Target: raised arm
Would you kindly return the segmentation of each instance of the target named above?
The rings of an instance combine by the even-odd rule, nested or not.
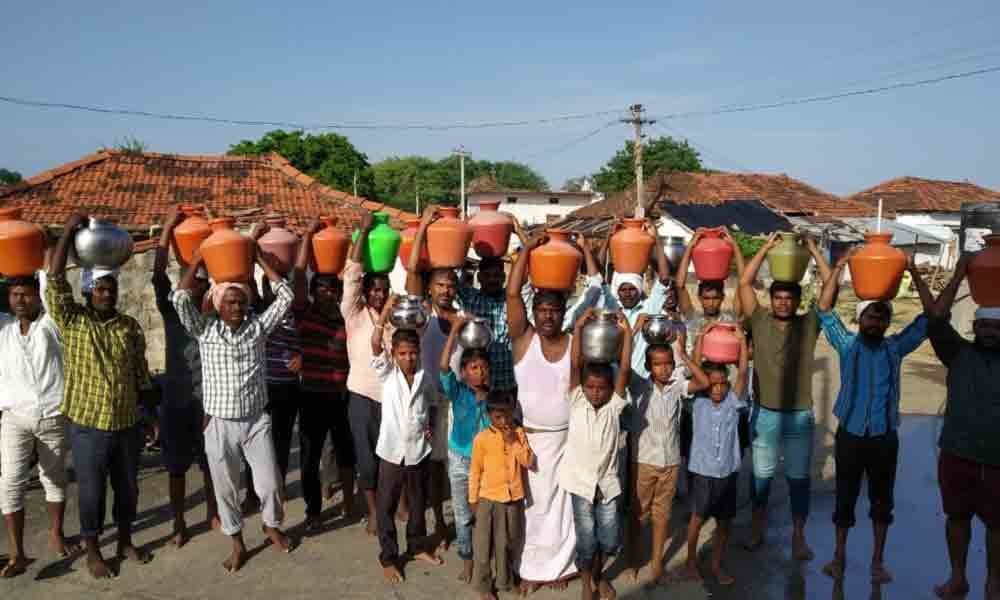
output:
[[[64,275],[69,253],[70,246],[75,236],[77,230],[85,221],[86,217],[79,213],[74,213],[70,215],[66,221],[53,253],[49,271],[50,275],[60,276]]]
[[[373,217],[371,212],[363,211],[361,215],[360,220],[358,235],[351,248],[349,259],[354,262],[361,263],[363,259],[363,250],[367,242],[367,238],[373,226]]]
[[[699,362],[694,361],[691,357],[687,355],[685,348],[685,342],[681,341],[678,345],[678,354],[680,361],[684,364],[691,376],[687,384],[687,393],[691,395],[701,391],[709,387],[709,381],[707,376],[701,367]],[[695,351],[700,357],[700,351],[701,338],[700,334],[695,343]]]
[[[588,308],[575,323],[571,341],[571,359],[570,390],[575,390],[580,384],[580,370],[583,364],[582,359],[582,330],[585,325],[594,318],[594,309]]]
[[[758,300],[753,285],[757,278],[761,266],[768,252],[776,246],[779,242],[779,233],[772,233],[764,244],[746,267],[743,274],[740,279],[739,293],[742,315],[749,316],[755,311],[758,305]]]
[[[588,241],[582,233],[578,233],[576,237],[576,242],[581,248],[585,261],[587,276],[590,277],[597,275],[601,273],[600,266],[592,253]]]
[[[192,263],[182,277],[177,289],[170,296],[171,301],[182,325],[191,336],[196,338],[201,336],[205,329],[207,321],[193,301],[190,290],[193,286],[197,270],[205,263],[199,252],[196,248]]]
[[[665,286],[670,277],[670,263],[664,251],[662,243],[655,226],[651,220],[644,223],[644,228],[654,238],[653,253],[656,262],[657,274],[659,282]]]
[[[817,267],[819,276],[821,281],[825,282],[830,275],[832,270],[830,265],[823,254],[818,247],[814,239],[811,235],[804,235],[807,250],[814,260]]]
[[[154,258],[153,273],[154,282],[159,277],[165,277],[169,259],[169,251],[174,229],[185,218],[176,205],[173,205],[167,212],[159,239]]]
[[[632,333],[630,329],[628,321],[623,312],[617,312],[618,325],[623,334],[623,338],[617,379],[615,383],[615,392],[619,397],[624,398],[631,378],[631,361],[633,342]],[[575,342],[576,336],[573,337]]]
[[[407,276],[405,286],[407,293],[416,296],[423,296],[424,292],[424,285],[422,276],[418,269],[420,253],[426,242],[426,233],[427,229],[437,218],[437,207],[432,205],[425,208],[421,220],[417,233],[416,233],[408,261]]]
[[[65,269],[69,247],[72,242],[76,230],[85,219],[82,215],[75,213],[68,218],[55,249],[52,254],[45,288],[44,305],[49,315],[59,328],[65,328],[77,317],[83,314],[85,309],[76,302],[72,289],[65,277]]]
[[[928,316],[940,319],[945,319],[949,316],[959,288],[966,275],[968,263],[976,254],[963,252],[958,261],[952,278],[941,293],[937,298]]]
[[[678,296],[678,302],[681,313],[685,318],[690,318],[693,313],[693,303],[686,287],[692,252],[697,243],[701,239],[704,229],[698,228],[695,232],[691,240],[686,247],[678,265],[675,276],[675,280]]]
[[[388,322],[390,313],[397,303],[399,298],[396,294],[392,294],[386,302],[376,324],[373,330],[371,341],[372,355],[375,357],[381,356],[384,350],[383,345],[383,334],[385,327],[385,323]]]
[[[908,255],[907,268],[910,273],[913,284],[917,289],[918,294],[920,298],[924,314],[929,314],[933,309],[935,302],[931,291],[927,283],[918,271],[913,254]]]
[[[737,367],[737,374],[733,389],[738,398],[744,398],[748,386],[749,362],[749,350],[746,336],[742,328],[737,327],[734,333],[740,342],[740,352]]]
[[[832,310],[835,304],[838,292],[840,280],[844,269],[847,264],[850,257],[850,253],[841,257],[823,281],[821,292],[817,304],[817,309],[822,312],[828,312]]]
[[[312,244],[313,236],[322,229],[322,223],[316,219],[312,219],[308,225],[301,240],[293,268],[293,277],[295,301],[295,306],[305,306],[308,300],[308,283],[306,277],[308,267],[312,252]]]
[[[449,334],[442,351],[439,361],[439,369],[441,374],[445,374],[451,372],[451,357],[458,339],[459,333],[466,323],[472,319],[472,316],[457,312],[453,312],[445,315],[451,326]]]
[[[528,331],[529,325],[524,301],[521,295],[521,288],[525,281],[529,255],[532,249],[544,241],[544,235],[533,240],[529,240],[519,253],[508,278],[506,291],[508,322],[508,329],[511,340],[516,341]]]

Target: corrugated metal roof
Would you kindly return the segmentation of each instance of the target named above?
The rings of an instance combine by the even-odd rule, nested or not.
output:
[[[921,228],[891,220],[883,219],[881,225],[883,231],[888,231],[893,233],[892,245],[912,245],[918,242],[923,243],[932,243],[945,244],[950,241]],[[861,232],[874,231],[877,223],[877,218],[844,218],[843,221]]]

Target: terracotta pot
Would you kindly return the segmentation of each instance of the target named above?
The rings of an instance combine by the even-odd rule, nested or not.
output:
[[[467,221],[473,232],[472,245],[476,253],[482,258],[502,257],[506,255],[509,244],[510,237],[513,231],[513,223],[510,217],[498,211],[499,201],[492,201],[479,203],[479,211]]]
[[[969,263],[967,269],[970,289],[974,302],[983,307],[1000,307],[1000,234],[985,235],[986,247],[975,256]]]
[[[34,224],[21,220],[21,209],[14,207],[0,209],[0,274],[6,277],[13,277],[32,276],[37,271],[43,268],[44,261],[45,237],[43,230]]]
[[[411,255],[413,245],[421,220],[419,217],[405,220],[406,227],[401,233],[401,241],[399,251],[399,256],[405,268],[409,268],[409,259]],[[426,243],[419,253],[417,271],[427,271],[430,267],[430,262]]]
[[[653,237],[642,229],[644,220],[632,218],[623,220],[624,227],[615,233],[610,239],[610,251],[615,271],[621,273],[645,273],[650,261],[650,254],[656,241]]]
[[[906,266],[907,258],[902,251],[889,245],[893,234],[884,232],[867,232],[865,236],[866,244],[848,260],[853,287],[858,298],[862,300],[881,300],[890,301],[897,295]]]
[[[702,355],[707,359],[718,363],[729,364],[738,362],[740,353],[740,343],[735,334],[735,326],[730,324],[719,324],[710,330],[704,337],[702,344]]]
[[[182,205],[180,209],[185,219],[173,229],[172,244],[175,257],[180,264],[186,267],[192,263],[195,250],[211,235],[212,230],[204,216],[201,207],[190,205]]]
[[[459,218],[459,209],[455,207],[442,207],[438,209],[440,217],[427,228],[426,236],[429,259],[431,268],[456,268],[464,265],[472,239],[473,232],[470,226]]]
[[[366,272],[381,273],[387,273],[394,268],[401,240],[400,234],[388,224],[389,215],[382,212],[374,212],[373,217],[374,226],[367,236],[367,244],[362,250],[362,257],[363,267]],[[352,236],[352,240],[356,240],[358,236],[357,229]]]
[[[251,279],[253,259],[252,250],[253,246],[250,238],[232,229],[236,220],[230,217],[211,219],[210,224],[213,232],[201,245],[201,254],[204,258],[209,275],[215,282],[247,282]]]
[[[287,274],[291,269],[295,260],[299,243],[298,236],[285,228],[286,220],[280,217],[264,219],[268,227],[268,231],[258,239],[258,244],[262,251],[280,273]]]
[[[722,238],[722,228],[713,228],[705,230],[702,237],[692,252],[692,260],[696,276],[701,280],[724,280],[728,277],[730,269],[730,262],[733,256],[733,247]]]
[[[563,291],[569,291],[574,289],[583,257],[581,252],[569,242],[569,232],[561,229],[550,229],[545,232],[549,238],[547,242],[531,251],[529,257],[529,271],[532,284],[535,288]]]
[[[338,274],[342,271],[348,255],[351,241],[348,235],[336,227],[337,218],[333,216],[320,217],[326,227],[312,236],[312,255],[311,266],[314,272],[321,274],[334,275]]]
[[[767,254],[767,259],[771,276],[773,280],[777,281],[799,283],[802,279],[808,267],[811,257],[806,247],[800,242],[799,235],[789,232],[780,232],[781,242]]]

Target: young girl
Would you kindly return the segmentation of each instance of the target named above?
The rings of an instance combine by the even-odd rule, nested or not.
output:
[[[744,399],[748,382],[748,350],[746,338],[741,328],[736,328],[735,333],[741,343],[735,382],[730,385],[727,365],[710,362],[702,363],[701,368],[708,380],[707,395],[700,395],[695,398],[692,408],[694,434],[688,468],[691,474],[690,493],[692,510],[687,539],[687,561],[684,574],[686,578],[701,580],[697,562],[697,544],[702,526],[710,518],[715,518],[717,527],[713,544],[711,570],[721,585],[733,584],[734,579],[722,570],[722,557],[729,537],[731,521],[737,509],[737,482],[741,459],[739,432],[740,411],[748,406]],[[700,360],[704,335],[718,325],[713,323],[706,326],[698,337],[691,366],[696,369]]]

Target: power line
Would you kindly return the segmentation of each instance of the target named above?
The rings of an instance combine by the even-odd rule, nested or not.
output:
[[[709,148],[702,143],[694,141],[690,136],[676,128],[668,126],[662,122],[655,125],[670,134],[678,136],[682,138],[696,149],[701,154],[723,167],[729,168],[734,167],[739,171],[744,172],[753,172],[749,169],[724,155],[714,150]]]
[[[915,81],[902,82],[876,87],[840,93],[777,101],[769,103],[752,104],[737,106],[722,107],[715,109],[658,115],[656,119],[676,119],[758,111],[796,105],[800,105],[830,101],[853,97],[875,94],[901,89],[916,87],[988,74],[1000,71],[1000,66],[993,66],[975,70]]]
[[[204,122],[233,125],[262,126],[304,130],[428,130],[440,131],[459,129],[479,129],[535,125],[587,119],[621,113],[620,109],[554,116],[536,119],[511,120],[433,124],[340,123],[324,124],[308,124],[288,121],[235,119],[210,116],[164,113],[124,108],[117,108],[37,100],[6,96],[0,96],[0,101],[23,106],[72,110],[96,113],[150,118],[166,120]]]
[[[555,156],[595,136],[599,133],[620,122],[618,120],[610,121],[599,127],[583,135],[557,146],[547,148],[525,156],[522,160],[532,160],[541,156],[548,158]]]

